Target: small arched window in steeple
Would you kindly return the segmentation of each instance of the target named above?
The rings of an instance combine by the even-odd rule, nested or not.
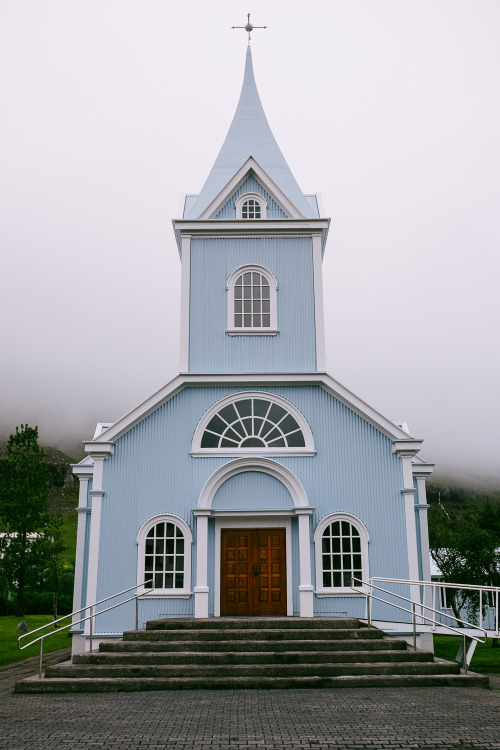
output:
[[[277,333],[277,325],[276,314],[277,302],[276,298],[277,290],[277,285],[275,277],[269,270],[259,266],[243,266],[232,273],[228,280],[227,286],[228,292],[228,334],[243,334],[272,335]]]
[[[236,218],[246,220],[254,220],[265,219],[267,206],[264,197],[258,194],[246,193],[238,198],[235,205],[236,209]]]

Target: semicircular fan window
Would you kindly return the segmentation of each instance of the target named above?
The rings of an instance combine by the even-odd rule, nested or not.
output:
[[[266,399],[254,398],[249,398],[236,401],[224,407],[211,418],[204,431],[201,442],[201,448],[231,448],[235,449],[256,448],[296,448],[305,446],[304,435],[296,420],[286,409]]]

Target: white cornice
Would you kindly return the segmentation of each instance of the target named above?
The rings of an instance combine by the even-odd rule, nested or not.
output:
[[[280,237],[311,237],[321,235],[322,251],[324,253],[330,222],[329,218],[312,219],[272,219],[250,220],[222,219],[200,220],[188,220],[182,219],[173,221],[173,225],[180,256],[182,257],[182,238],[189,234],[194,238],[213,237],[229,239],[247,237],[257,238]]]
[[[408,443],[415,443],[415,447],[420,447],[421,441],[408,440],[408,434],[331,377],[325,373],[278,374],[274,373],[252,374],[186,374],[179,375],[142,403],[121,418],[102,433],[100,442],[87,442],[84,449],[92,455],[99,452],[99,447],[107,442],[116,440],[186,387],[224,386],[273,386],[316,385],[322,388],[383,434],[392,440],[405,445],[406,450],[413,450]]]

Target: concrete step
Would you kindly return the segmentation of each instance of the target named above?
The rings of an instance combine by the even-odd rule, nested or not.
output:
[[[325,629],[329,630],[336,629],[368,629],[365,624],[356,619],[350,618],[316,618],[282,617],[273,618],[259,617],[240,618],[236,617],[226,617],[217,619],[216,626],[218,631],[237,629],[261,629],[265,630],[274,629],[291,629],[310,630]],[[170,618],[166,619],[147,621],[146,630],[195,630],[214,629],[214,618],[199,619],[189,618],[191,619]]]
[[[240,651],[266,652],[297,651],[303,650],[310,651],[375,651],[380,649],[387,650],[404,650],[408,647],[406,641],[389,638],[379,638],[367,640],[358,639],[334,640],[286,640],[280,641],[264,640],[244,641],[204,640],[197,642],[175,641],[137,640],[133,639],[114,643],[101,642],[99,646],[99,652],[141,652],[145,651],[158,652],[184,652],[188,650],[193,653],[211,651],[220,653]]]
[[[227,618],[222,620],[176,620],[152,621],[145,629],[124,633],[123,641],[101,642],[97,653],[76,655],[74,661],[47,667],[44,679],[32,678],[18,683],[15,692],[97,692],[147,690],[210,689],[264,689],[433,686],[488,686],[488,678],[476,675],[461,675],[457,664],[434,659],[431,653],[409,649],[406,641],[387,637],[380,631],[349,620],[313,619],[298,623],[294,618],[250,618],[246,620]]]
[[[128,678],[141,677],[160,679],[158,678],[219,677],[304,677],[374,675],[437,675],[459,674],[459,666],[453,663],[440,664],[432,662],[394,663],[381,662],[376,664],[359,663],[315,664],[310,665],[302,664],[235,664],[201,665],[197,664],[181,665],[101,665],[97,664],[83,665],[60,664],[47,667],[45,674],[46,678]]]
[[[416,662],[433,662],[433,656],[430,652],[403,650],[384,650],[382,651],[306,651],[258,652],[254,651],[240,652],[176,652],[172,653],[160,652],[138,652],[114,651],[82,654],[73,656],[73,664],[142,664],[147,665],[178,664],[305,664],[341,663]]]
[[[54,678],[47,678],[40,680],[37,676],[17,683],[15,693],[118,692],[128,691],[163,690],[228,689],[303,689],[310,688],[317,689],[387,687],[399,688],[408,687],[488,687],[488,678],[470,673],[466,675],[384,675],[325,677],[201,677],[194,678],[188,677],[171,679],[167,678],[103,678],[99,679],[89,678],[72,679]]]
[[[226,641],[239,640],[281,640],[304,639],[311,640],[376,639],[380,639],[384,637],[382,632],[374,628],[354,629],[341,628],[323,629],[310,628],[306,630],[287,628],[266,630],[262,628],[256,629],[250,628],[216,629],[212,623],[212,628],[199,630],[183,630],[175,629],[169,630],[145,629],[134,631],[124,631],[123,636],[123,641],[138,640],[170,641],[168,640],[183,641],[222,640]]]

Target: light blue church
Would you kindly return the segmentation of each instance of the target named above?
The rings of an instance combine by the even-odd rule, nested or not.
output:
[[[276,616],[365,616],[366,583],[372,576],[430,581],[425,480],[433,467],[417,457],[421,442],[374,410],[325,372],[322,266],[330,219],[320,216],[316,196],[302,193],[270,130],[256,87],[249,46],[240,100],[226,139],[200,194],[186,196],[183,218],[173,221],[182,269],[181,363],[179,376],[113,424],[99,424],[93,439],[84,444],[87,457],[73,469],[80,479],[74,610],[139,585],[139,628],[148,620],[173,617]],[[135,605],[131,602],[96,617],[94,638],[115,637],[135,625]],[[89,624],[73,628],[73,652],[83,652],[89,636]]]

